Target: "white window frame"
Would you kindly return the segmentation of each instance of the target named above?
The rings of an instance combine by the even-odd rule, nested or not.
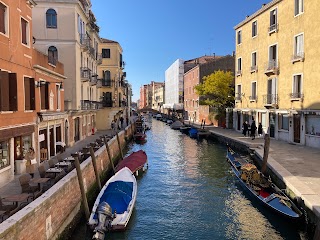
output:
[[[258,71],[257,70],[257,65],[258,67],[257,62],[257,51],[255,51],[251,53],[251,68],[250,69],[251,73],[254,72]],[[254,60],[253,56],[255,55],[255,65],[253,65],[253,58]]]
[[[9,25],[10,27],[9,22],[10,18],[9,16],[10,12],[9,10],[9,6],[4,3],[5,2],[0,1],[0,3],[4,5],[6,8],[4,19],[5,25],[4,23],[5,27],[5,33],[0,32],[0,36],[1,35],[8,37],[9,37],[9,28],[10,30]]]
[[[292,62],[300,61],[304,61],[304,33],[302,33],[304,32],[300,33],[294,36],[293,43],[294,47],[293,45],[293,53]],[[302,43],[300,47],[302,48],[302,50],[298,50],[299,45],[298,42],[298,37],[301,36],[302,36]]]
[[[239,29],[237,32],[237,45],[241,45],[242,41],[242,29]]]
[[[252,22],[252,38],[253,38],[257,37],[258,33],[258,24],[257,20],[256,20]],[[254,27],[253,29],[254,24],[255,22],[255,35],[253,35],[254,31],[253,32]]]
[[[294,0],[294,15],[295,17],[300,15],[304,13],[304,0]]]
[[[242,85],[241,84],[237,84],[237,86],[235,96],[235,101],[241,101],[242,91]]]
[[[237,58],[237,68],[236,75],[239,76],[242,74],[242,57],[238,57],[240,58]]]
[[[271,10],[270,9],[269,19],[270,17],[269,22],[269,34],[271,34],[278,31],[278,9],[277,7]],[[271,16],[272,12],[273,12],[277,13],[274,15],[276,16],[275,19],[275,23],[273,24],[271,24]],[[272,30],[271,27],[273,26],[274,26]]]
[[[300,94],[300,97],[295,98],[294,96],[293,99],[300,99],[302,94],[303,94],[303,73],[297,73],[293,75],[292,80],[292,92],[293,94],[298,93]],[[297,76],[300,76],[300,89],[299,93],[296,89],[297,89],[297,85],[295,81],[295,80]]]
[[[21,43],[22,45],[27,47],[30,48],[30,22],[25,18],[21,16],[20,17],[20,35]],[[22,19],[26,21],[27,22],[26,31],[26,39],[27,43],[25,45],[22,41],[22,28],[21,23]]]
[[[56,91],[57,105],[56,110],[59,111],[61,110],[61,92],[60,88],[62,83],[60,84],[56,84],[56,88],[57,92]]]

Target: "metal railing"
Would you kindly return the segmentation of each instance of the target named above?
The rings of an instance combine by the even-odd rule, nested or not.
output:
[[[102,54],[97,54],[96,60],[98,65],[101,65],[102,63]]]
[[[269,73],[273,72],[274,73],[278,71],[279,69],[279,65],[277,60],[271,60],[266,63],[265,64],[265,73]]]
[[[90,46],[90,40],[86,34],[79,34],[80,43],[81,47],[85,50],[88,50]]]
[[[81,102],[81,110],[95,110],[100,109],[104,106],[103,105],[102,103],[98,101],[83,100],[79,101]]]
[[[81,80],[84,81],[90,81],[92,76],[91,73],[91,69],[90,69],[87,67],[82,67],[80,68],[81,76]]]
[[[292,62],[299,61],[304,61],[304,56],[305,58],[304,52],[299,52],[292,55]]]
[[[99,75],[96,74],[92,74],[89,84],[91,86],[96,85],[98,80],[97,81],[97,76]]]
[[[278,103],[278,94],[265,94],[267,95],[263,95],[263,104],[268,105],[275,105],[273,104],[277,105]]]
[[[277,24],[273,24],[268,27],[268,32],[270,33],[277,32],[279,29],[279,24],[275,23]]]
[[[53,65],[56,66],[57,60],[54,56],[48,56],[48,63]]]
[[[290,93],[289,95],[291,99],[303,99],[304,96],[303,93],[299,92],[294,92],[296,93]]]

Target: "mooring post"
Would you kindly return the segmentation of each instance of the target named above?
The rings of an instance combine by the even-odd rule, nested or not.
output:
[[[269,134],[265,134],[264,141],[265,139],[264,144],[264,152],[262,166],[261,171],[264,175],[266,173],[267,167],[267,163],[269,151],[270,142],[270,138]]]
[[[94,170],[96,178],[97,183],[100,191],[102,187],[101,186],[100,178],[99,175],[97,167],[96,159],[94,149],[93,151],[93,147],[90,143],[90,153],[91,157]]]
[[[123,154],[121,146],[120,138],[119,137],[118,132],[116,133],[117,139],[117,140],[120,152],[121,159],[123,159]]]
[[[80,188],[82,199],[83,204],[86,217],[86,219],[89,219],[90,215],[90,213],[89,208],[85,191],[84,186],[82,175],[81,169],[80,166],[79,157],[77,156],[74,157],[75,161],[75,165],[77,173],[78,180]]]
[[[112,159],[110,150],[107,139],[105,137],[104,140],[107,151],[108,156],[111,163],[114,174],[116,172],[115,169],[114,164]]]

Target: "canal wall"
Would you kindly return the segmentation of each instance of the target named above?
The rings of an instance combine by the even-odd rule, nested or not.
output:
[[[74,169],[40,196],[25,207],[0,224],[0,239],[5,240],[26,240],[35,239],[39,240],[58,239],[81,211],[81,195],[76,170]],[[84,185],[85,190],[88,196],[92,190],[96,185],[96,180],[91,157],[89,157],[81,163],[81,168]],[[95,152],[97,167],[100,177],[103,178],[112,168],[105,145],[104,145]],[[120,152],[118,142],[115,135],[108,143],[113,161],[119,159]],[[131,138],[133,129],[129,126],[123,131],[119,133],[121,148],[125,147],[127,142],[126,140]]]

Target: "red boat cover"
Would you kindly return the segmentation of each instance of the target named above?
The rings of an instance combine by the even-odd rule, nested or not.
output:
[[[139,150],[139,151],[131,153],[128,157],[126,157],[121,161],[119,163],[116,167],[116,172],[125,167],[128,167],[132,172],[133,173],[142,168],[147,161],[147,157],[146,153],[142,150]]]

